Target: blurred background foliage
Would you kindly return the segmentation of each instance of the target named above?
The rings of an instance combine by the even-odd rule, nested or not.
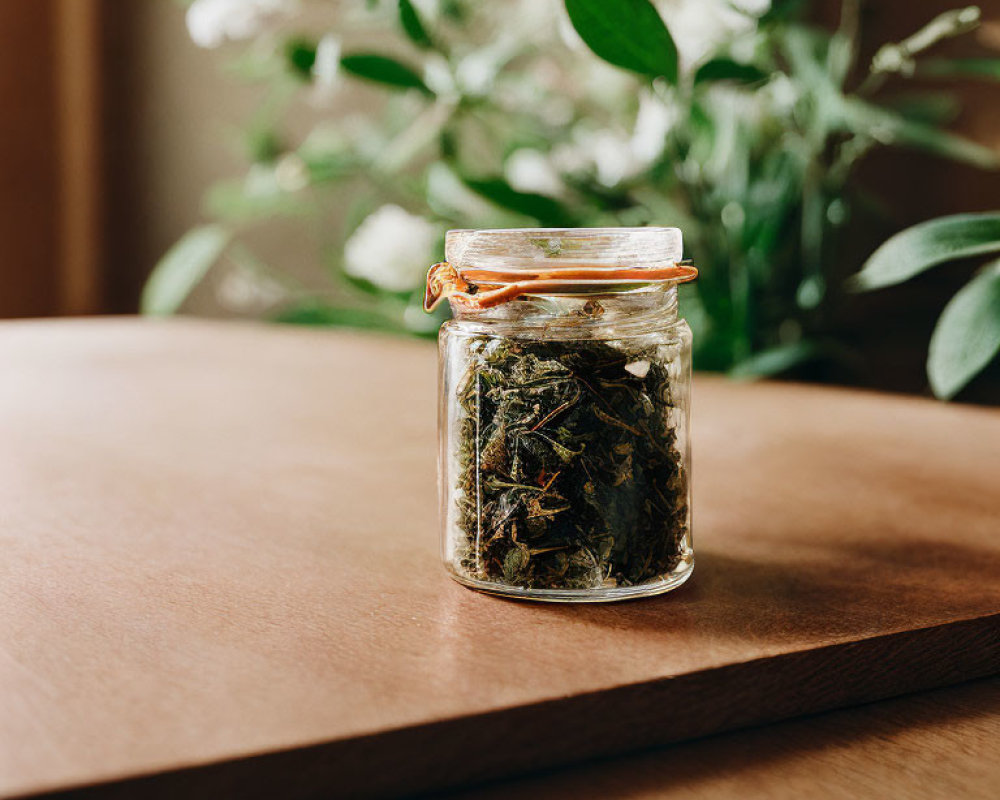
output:
[[[686,253],[702,269],[698,283],[683,288],[682,309],[695,331],[695,367],[743,376],[777,374],[810,362],[836,363],[841,371],[862,370],[864,360],[830,323],[855,297],[844,284],[853,269],[843,258],[844,232],[860,218],[885,213],[878,199],[867,194],[855,178],[871,152],[882,147],[921,150],[987,171],[998,166],[997,152],[945,130],[957,111],[954,80],[1000,80],[1000,59],[937,57],[936,44],[972,31],[980,20],[976,7],[958,8],[935,17],[906,38],[880,46],[871,59],[860,59],[861,3],[845,0],[830,29],[807,23],[808,3],[798,0],[524,0],[485,3],[468,0],[193,0],[184,11],[191,38],[205,48],[238,41],[240,52],[227,66],[233,80],[255,85],[260,101],[242,136],[247,172],[207,190],[205,224],[190,231],[166,254],[146,285],[142,304],[147,313],[174,313],[211,269],[223,275],[215,284],[219,302],[238,312],[298,323],[355,326],[431,336],[441,320],[419,310],[424,270],[443,256],[443,232],[449,228],[674,224],[685,233]],[[254,252],[253,233],[278,220],[294,223],[311,242],[328,279],[324,285],[306,284]],[[374,89],[362,106],[346,113],[337,106],[346,83],[364,81]],[[945,81],[943,89],[914,91],[906,85],[913,78]]]

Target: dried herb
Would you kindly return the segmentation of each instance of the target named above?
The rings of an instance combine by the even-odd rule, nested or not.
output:
[[[676,431],[678,423],[669,364],[655,345],[596,340],[536,340],[482,336],[468,339],[467,368],[457,387],[461,411],[457,448],[457,524],[464,538],[453,566],[467,578],[534,589],[572,589],[638,585],[669,573],[685,554],[688,519],[686,476]]]

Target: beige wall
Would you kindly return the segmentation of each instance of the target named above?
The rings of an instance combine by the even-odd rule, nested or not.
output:
[[[239,172],[243,165],[234,134],[256,103],[256,91],[222,74],[220,52],[201,50],[188,39],[181,4],[167,0],[135,0],[106,2],[106,99],[107,241],[110,295],[114,310],[133,310],[142,282],[159,257],[181,233],[201,220],[201,195],[208,183]]]
[[[231,43],[211,51],[193,45],[185,27],[183,6],[171,0],[103,0],[109,12],[106,35],[108,158],[107,162],[109,263],[112,309],[133,312],[143,281],[163,253],[187,229],[203,220],[202,193],[216,180],[243,176],[245,168],[242,134],[261,97],[261,88],[226,72],[244,45]],[[307,284],[329,288],[320,265],[316,230],[304,235],[303,225],[277,220],[255,228],[251,240],[257,257]],[[337,113],[350,112],[381,102],[384,93],[362,84],[353,84],[337,95]],[[306,135],[319,114],[300,105],[281,123],[284,132],[293,137]],[[196,292],[184,309],[194,313],[222,315],[210,282]],[[342,215],[335,212],[313,224],[323,227],[340,226]]]

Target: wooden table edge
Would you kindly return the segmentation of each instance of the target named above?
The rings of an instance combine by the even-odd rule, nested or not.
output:
[[[213,797],[230,793],[244,798],[311,797],[321,792],[371,798],[447,790],[649,748],[861,704],[1000,674],[1000,612],[915,629],[876,635],[864,639],[754,659],[698,672],[660,678],[620,687],[378,732],[366,736],[311,743],[166,770],[127,775],[88,785],[43,788],[7,796],[7,800],[34,798]],[[523,741],[520,749],[495,756],[491,743],[499,737]],[[783,691],[788,685],[802,686],[812,702],[804,707],[795,694]],[[721,678],[733,685],[722,702],[715,690]],[[745,696],[745,704],[734,712],[732,696]],[[816,706],[817,694],[827,699]]]

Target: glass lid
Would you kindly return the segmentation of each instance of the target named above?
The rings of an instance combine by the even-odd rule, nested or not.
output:
[[[425,307],[428,311],[442,299],[473,306],[486,307],[528,295],[599,293],[628,291],[655,284],[675,284],[694,279],[698,272],[693,266],[680,263],[683,248],[681,230],[669,227],[643,227],[639,228],[555,228],[456,230],[449,231],[446,238],[446,261],[432,266],[428,274]]]

